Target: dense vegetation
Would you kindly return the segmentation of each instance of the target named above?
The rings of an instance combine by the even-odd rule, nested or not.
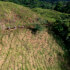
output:
[[[70,50],[70,15],[69,14],[65,14],[52,10],[44,9],[38,8],[34,8],[33,11],[37,12],[39,14],[46,20],[50,23],[52,24],[52,29],[55,33],[56,34],[61,37],[62,40],[63,38],[63,41],[66,45],[66,50],[67,48],[69,52]],[[54,14],[54,12],[55,12],[55,13]]]
[[[66,49],[68,49],[70,53],[70,20],[69,21],[68,20],[64,20],[65,17],[65,19],[69,18],[70,19],[70,17],[70,15],[63,15],[62,14],[61,19],[57,19],[53,26],[53,30],[55,33],[56,34],[60,36],[63,40],[66,45]]]
[[[54,10],[60,11],[61,12],[70,13],[70,2],[68,2],[65,4],[62,2],[57,2],[56,6],[55,6]]]

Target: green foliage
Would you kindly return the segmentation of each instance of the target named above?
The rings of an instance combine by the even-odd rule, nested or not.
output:
[[[57,2],[57,3],[54,9],[58,11],[62,11],[61,10],[63,6],[63,2],[61,1],[62,2]]]
[[[1,1],[7,1],[12,2],[23,5],[27,6],[31,8],[37,7],[46,8],[52,8],[54,6],[50,3],[45,1],[35,0],[0,0]]]
[[[53,6],[55,6],[51,3],[45,1],[41,1],[40,4],[41,9],[42,8],[49,9],[53,9]]]
[[[68,21],[61,19],[57,19],[55,23],[53,25],[53,31],[62,38],[64,42],[67,46],[66,48],[70,51],[70,21]]]
[[[55,22],[56,20],[57,19],[62,18],[60,16],[62,13],[49,9],[36,8],[33,8],[33,11],[38,13],[39,14],[45,19],[50,22]]]
[[[64,8],[64,12],[69,13],[70,13],[70,2],[68,2]]]
[[[61,0],[59,3],[58,1],[54,9],[54,10],[67,13],[70,13],[70,2],[68,2],[64,4],[63,3]]]
[[[45,27],[39,24],[37,24],[36,23],[35,28],[37,31],[42,31]]]

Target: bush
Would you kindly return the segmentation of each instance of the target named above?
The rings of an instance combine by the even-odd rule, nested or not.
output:
[[[36,23],[35,28],[37,31],[41,31],[45,29],[45,27],[43,25],[37,24]]]
[[[53,30],[55,33],[56,34],[60,36],[63,40],[67,47],[66,47],[69,51],[70,49],[70,24],[66,21],[58,19],[59,20],[55,20],[57,21],[53,24]]]

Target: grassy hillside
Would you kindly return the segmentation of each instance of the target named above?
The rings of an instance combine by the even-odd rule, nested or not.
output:
[[[1,29],[2,27],[5,28],[9,26],[10,27],[21,25],[19,26],[24,25],[33,24],[37,23],[36,24],[40,22],[36,19],[40,19],[39,15],[34,12],[33,12],[28,8],[24,7],[20,5],[15,4],[10,2],[0,2],[0,25],[2,26]]]
[[[65,55],[65,51],[60,47],[65,46],[64,45],[61,40],[61,45],[63,46],[60,46],[56,40],[53,36],[52,33],[51,35],[49,30],[48,32],[48,28],[45,28],[44,31],[37,31],[36,35],[35,33],[34,35],[31,30],[26,28],[24,28],[5,30],[5,28],[9,27],[20,26],[24,26],[22,25],[26,26],[32,24],[30,25],[35,24],[40,24],[44,22],[42,19],[42,16],[39,15],[32,11],[28,8],[24,7],[20,5],[15,4],[10,2],[0,2],[0,28],[4,29],[0,31],[0,70],[68,70],[70,69],[67,63],[68,63],[68,60],[64,59]],[[54,17],[54,16],[55,15],[51,16]]]
[[[34,11],[42,16],[42,17],[50,22],[54,22],[58,19],[61,19],[62,15],[64,17],[70,15],[68,14],[59,12],[54,10],[48,9],[35,8],[32,10]],[[69,21],[70,19],[70,18],[66,18],[63,20],[65,20]]]
[[[39,14],[44,18],[51,22],[52,22],[56,21],[57,18],[60,18],[61,13],[50,9],[44,9],[38,8],[34,8],[33,11],[37,12]]]

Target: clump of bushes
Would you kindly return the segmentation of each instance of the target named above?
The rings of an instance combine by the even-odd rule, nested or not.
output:
[[[53,25],[53,30],[55,33],[56,34],[60,36],[63,40],[66,45],[66,47],[70,52],[70,21],[65,21],[61,19],[57,19],[55,23]]]

